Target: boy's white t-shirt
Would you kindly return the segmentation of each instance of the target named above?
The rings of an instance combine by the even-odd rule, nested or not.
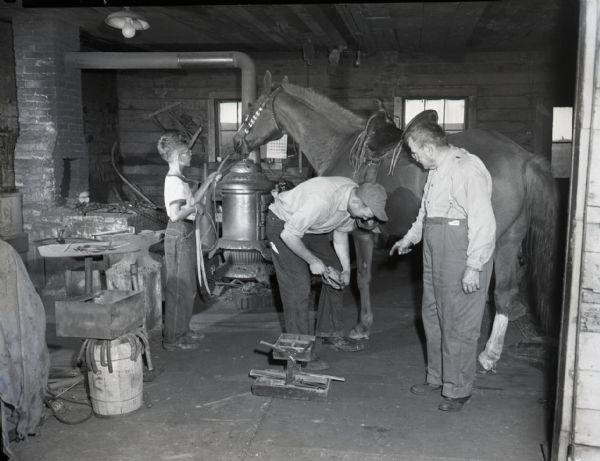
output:
[[[173,221],[173,217],[171,214],[170,205],[174,203],[178,202],[182,205],[186,204],[191,206],[193,203],[193,195],[189,183],[179,176],[172,175],[168,175],[165,177],[164,190],[164,200],[166,209],[170,220]],[[195,220],[195,211],[186,218],[186,220]]]

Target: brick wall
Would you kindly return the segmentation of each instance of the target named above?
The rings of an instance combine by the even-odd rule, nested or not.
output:
[[[40,15],[15,16],[13,22],[16,81],[20,132],[15,152],[15,168],[16,184],[23,194],[25,222],[30,226],[34,214],[65,199],[77,196],[80,191],[88,188],[88,163],[83,136],[80,70],[64,67],[63,56],[66,51],[79,51],[79,31],[77,27]]]

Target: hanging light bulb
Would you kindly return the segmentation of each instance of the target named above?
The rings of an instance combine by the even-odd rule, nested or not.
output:
[[[122,35],[126,38],[131,38],[135,36],[136,30],[132,19],[128,17],[124,19],[124,23],[122,27]]]
[[[147,20],[142,16],[135,12],[131,11],[129,7],[124,7],[122,10],[109,14],[105,20],[105,23],[111,27],[118,29],[121,29],[122,33],[125,38],[132,38],[138,30],[147,30],[150,26]]]

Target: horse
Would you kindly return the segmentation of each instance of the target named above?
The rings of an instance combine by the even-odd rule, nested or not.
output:
[[[262,94],[256,102],[253,116],[247,116],[234,137],[234,150],[246,153],[287,133],[299,146],[318,176],[348,176],[357,180],[374,180],[383,185],[389,194],[385,209],[390,221],[378,225],[386,236],[400,237],[409,229],[418,212],[427,175],[426,171],[410,157],[404,142],[403,131],[378,116],[367,119],[352,112],[313,90],[289,83],[286,76],[280,84],[272,85],[271,76],[267,70]],[[536,312],[546,333],[556,319],[553,302],[554,272],[557,250],[558,194],[547,160],[529,152],[507,137],[495,131],[479,129],[469,129],[447,136],[452,145],[464,148],[481,159],[491,174],[493,182],[492,204],[497,223],[493,292],[490,297],[495,309],[492,331],[484,349],[477,358],[484,372],[494,371],[502,352],[510,312],[519,295],[519,275],[523,273],[520,260],[526,254],[535,296]],[[360,318],[348,336],[354,339],[368,339],[373,319],[370,290],[372,259],[375,242],[372,230],[357,228],[353,233],[356,255],[357,283],[360,294]],[[426,110],[410,123],[438,118]],[[361,163],[356,152],[371,152]],[[367,147],[357,151],[357,146]]]

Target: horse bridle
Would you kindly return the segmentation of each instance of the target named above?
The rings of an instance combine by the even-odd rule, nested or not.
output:
[[[274,102],[275,98],[281,89],[280,85],[273,89],[265,99],[256,110],[252,116],[247,115],[244,119],[240,128],[242,128],[244,133],[244,139],[250,132],[252,128],[258,119],[261,115],[267,104],[270,104],[271,108],[272,119],[278,131],[283,134],[283,131],[279,125],[275,117]]]

